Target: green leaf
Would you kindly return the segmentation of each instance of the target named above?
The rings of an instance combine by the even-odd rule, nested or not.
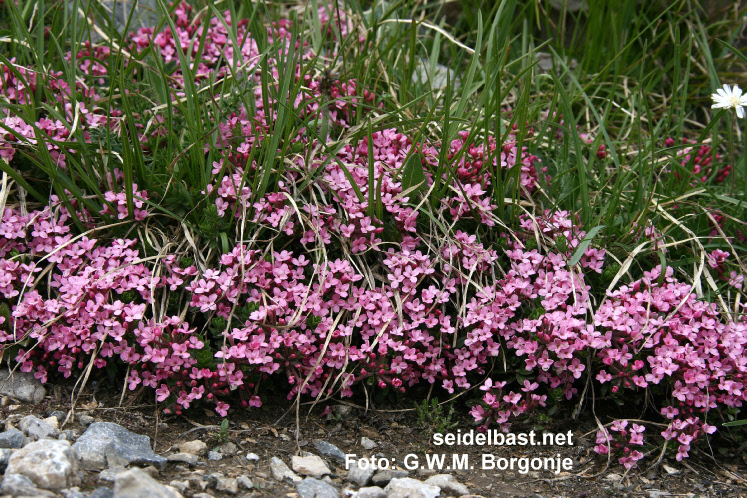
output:
[[[738,426],[747,425],[747,419],[741,419],[743,420],[738,420],[730,422],[723,423],[721,427],[734,427]]]
[[[426,178],[423,171],[422,160],[420,154],[413,154],[407,161],[404,167],[402,175],[402,191],[405,192],[413,188],[415,194],[421,192],[425,186]]]
[[[607,225],[599,225],[588,232],[584,238],[580,243],[573,256],[571,259],[570,264],[571,266],[575,266],[579,262],[585,251],[589,246],[591,242],[598,232]]]

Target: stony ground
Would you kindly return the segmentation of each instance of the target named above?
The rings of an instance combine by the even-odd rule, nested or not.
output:
[[[329,417],[309,416],[302,406],[299,415],[286,404],[231,416],[229,427],[220,427],[221,419],[210,411],[163,419],[150,404],[132,405],[141,398],[131,397],[120,400],[114,389],[94,383],[79,397],[71,414],[71,386],[42,386],[30,375],[16,374],[12,381],[5,381],[9,373],[0,371],[0,412],[5,431],[0,433],[0,471],[4,471],[0,494],[18,496],[81,498],[132,497],[257,497],[320,498],[356,497],[399,498],[461,497],[640,496],[655,498],[671,496],[747,496],[747,466],[735,460],[720,461],[701,455],[682,463],[664,460],[659,465],[626,474],[621,467],[610,466],[593,452],[589,434],[594,427],[588,424],[555,424],[547,430],[573,434],[574,445],[549,448],[539,452],[517,447],[434,446],[431,432],[420,426],[410,410],[364,410],[352,404],[334,405]],[[480,468],[485,452],[497,457],[554,456],[571,459],[573,470],[558,473],[542,471],[524,473]],[[447,458],[441,469],[424,467],[409,472],[402,467],[408,455],[421,463],[442,454]],[[356,464],[346,466],[345,457],[355,453],[356,459],[373,457],[391,462],[388,469],[375,469]],[[453,455],[467,455],[471,469],[451,469]],[[470,430],[467,418],[457,426]]]

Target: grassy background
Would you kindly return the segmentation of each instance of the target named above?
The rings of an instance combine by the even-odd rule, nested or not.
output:
[[[298,18],[295,37],[313,47],[318,57],[304,65],[304,73],[316,76],[326,71],[342,79],[354,78],[383,98],[383,109],[374,113],[358,112],[352,133],[328,129],[329,149],[362,139],[369,119],[374,130],[393,127],[446,144],[462,129],[470,130],[470,141],[483,142],[488,133],[506,140],[506,130],[517,124],[519,142],[541,158],[553,180],[534,200],[537,209],[564,209],[579,213],[587,229],[605,225],[597,236],[620,257],[633,250],[625,242],[634,225],[655,224],[678,240],[691,237],[661,211],[677,204],[681,209],[673,216],[700,236],[708,232],[708,211],[718,209],[731,218],[723,230],[734,232],[745,218],[743,204],[747,181],[747,164],[742,153],[743,132],[732,113],[711,114],[709,95],[723,83],[739,83],[745,63],[728,45],[740,45],[744,22],[737,7],[709,13],[696,1],[638,3],[633,0],[594,1],[588,11],[556,11],[538,0],[490,2],[473,1],[456,2],[350,2],[331,5],[349,12],[364,40],[362,51],[354,39],[336,40],[320,31],[313,9],[268,2],[192,3],[208,17],[230,8],[237,18],[249,18],[253,32],[264,33],[260,26],[283,17]],[[147,190],[165,225],[184,222],[204,238],[218,240],[230,228],[210,226],[209,205],[202,192],[210,180],[211,164],[222,153],[214,147],[215,126],[242,103],[251,109],[244,78],[238,73],[197,86],[187,78],[184,98],[175,98],[164,83],[176,67],[166,67],[147,49],[133,58],[123,47],[127,25],[119,30],[110,10],[96,2],[7,2],[2,10],[1,62],[60,71],[69,83],[89,78],[63,59],[66,52],[79,53],[88,39],[111,50],[107,63],[112,74],[97,91],[107,97],[97,104],[124,110],[126,127],[118,134],[103,130],[87,145],[79,126],[60,147],[68,152],[70,169],[59,170],[41,147],[22,147],[24,159],[2,169],[42,204],[52,192],[64,199],[73,197],[97,212],[106,202],[94,181],[118,165],[127,179]],[[709,144],[733,165],[733,174],[723,185],[696,182],[675,157],[683,137]],[[134,148],[135,126],[154,109],[165,111],[167,135],[164,146]],[[499,216],[511,226],[519,210],[517,182],[503,174],[491,187]],[[42,115],[65,116],[43,84],[35,86],[34,101],[22,106],[4,106],[31,124]],[[263,147],[288,151],[287,143],[304,123],[281,103],[273,129]],[[282,161],[260,149],[261,167],[255,177],[246,179],[258,199],[269,189]],[[267,83],[265,91],[282,102],[292,101],[301,89],[289,79],[276,87]],[[454,70],[448,83],[412,77],[426,67],[434,71],[439,63]],[[165,4],[157,0],[159,27],[169,27]],[[268,39],[257,36],[264,55],[273,52]],[[445,193],[448,181],[434,188],[435,200]],[[601,161],[594,153],[603,144],[609,157]],[[179,66],[189,74],[189,62],[181,53]],[[130,22],[146,8],[137,6],[126,20]],[[452,169],[445,158],[436,174]],[[594,139],[589,146],[578,136],[584,132]],[[676,138],[675,146],[664,147],[666,137]],[[726,243],[709,240],[708,247]]]

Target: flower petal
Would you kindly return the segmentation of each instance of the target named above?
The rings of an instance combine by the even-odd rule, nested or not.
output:
[[[736,111],[738,118],[744,118],[745,116],[744,110],[742,106],[736,106]]]

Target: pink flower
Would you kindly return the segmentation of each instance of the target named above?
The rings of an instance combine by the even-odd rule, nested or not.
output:
[[[157,400],[158,402],[162,402],[167,399],[170,395],[171,394],[169,388],[165,384],[161,384],[160,388],[156,390]]]

